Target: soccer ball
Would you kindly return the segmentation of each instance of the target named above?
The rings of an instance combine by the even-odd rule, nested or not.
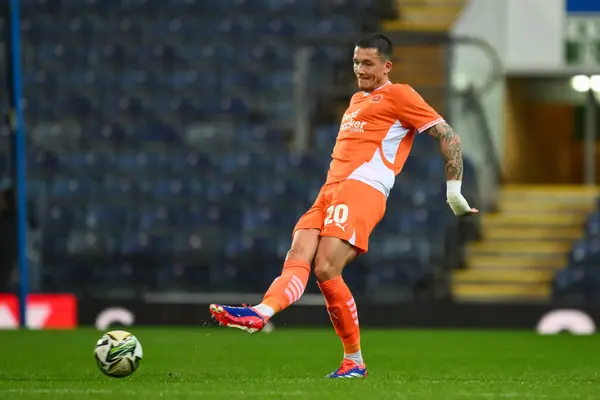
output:
[[[105,333],[97,342],[94,350],[94,354],[97,365],[101,372],[110,377],[119,378],[126,377],[132,374],[136,371],[143,356],[143,352],[141,344],[135,336],[128,332],[120,330],[115,330]]]

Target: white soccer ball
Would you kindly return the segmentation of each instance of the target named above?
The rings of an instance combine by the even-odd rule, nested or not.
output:
[[[117,330],[106,332],[97,342],[94,351],[95,360],[101,372],[108,376],[116,378],[128,377],[136,371],[143,356],[142,346],[136,337],[127,331]]]

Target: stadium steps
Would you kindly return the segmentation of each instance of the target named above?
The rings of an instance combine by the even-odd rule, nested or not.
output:
[[[389,75],[392,81],[398,83],[408,83],[415,88],[438,113],[445,115],[445,92],[447,84],[447,51],[444,44],[426,45],[417,45],[396,46],[394,53],[394,67]],[[385,31],[447,32],[448,33],[467,0],[396,0],[399,18],[395,20],[383,21],[383,27]]]
[[[445,106],[445,90],[447,81],[446,72],[446,53],[443,45],[426,45],[418,46],[407,45],[394,47],[394,66],[389,76],[391,81],[395,83],[408,83],[439,113],[443,115]]]
[[[499,197],[500,210],[497,214],[483,215],[482,220],[484,239],[471,245],[468,250],[467,268],[453,272],[452,289],[455,300],[463,302],[479,302],[502,301],[507,302],[544,301],[549,298],[551,291],[551,283],[555,272],[566,264],[567,256],[574,241],[582,236],[584,223],[589,213],[594,210],[595,202],[600,190],[595,187],[574,186],[508,185],[501,189]]]
[[[434,32],[446,32],[450,30],[455,22],[467,1],[465,0],[396,0],[396,5],[398,12],[399,18],[395,20],[384,21],[383,25],[384,29],[388,31],[401,30]]]

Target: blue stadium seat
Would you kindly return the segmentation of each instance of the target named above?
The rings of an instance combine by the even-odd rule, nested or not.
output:
[[[243,207],[239,203],[229,199],[229,202],[218,202],[210,205],[207,209],[209,222],[211,226],[220,226],[228,228],[235,232],[243,228],[245,215]]]
[[[600,236],[600,212],[595,211],[597,212],[592,213],[587,219],[585,225],[585,232],[586,236],[591,237],[593,237]]]
[[[166,290],[264,290],[281,268],[297,218],[312,205],[325,179],[339,126],[337,117],[314,126],[308,156],[294,155],[289,150],[297,110],[294,95],[296,40],[299,36],[353,36],[359,33],[372,0],[173,0],[169,2],[110,0],[110,8],[100,2],[61,0],[59,5],[33,0],[23,7],[24,104],[31,146],[28,161],[32,190],[43,195],[43,254],[57,271],[57,282],[85,282],[99,285]],[[445,203],[444,168],[436,140],[419,134],[404,172],[397,180],[387,214],[371,239],[372,249],[347,276],[348,283],[362,291],[381,286],[384,297],[411,298],[413,286],[428,274],[428,266],[443,257],[443,230],[450,223]],[[308,94],[315,99],[311,113],[330,98],[329,84],[338,78],[338,66],[349,61],[353,49],[321,41],[311,43]],[[577,264],[597,259],[595,244],[576,245]],[[600,224],[593,216],[587,224],[590,236]],[[465,160],[465,176],[473,177],[477,171]],[[0,151],[0,170],[7,168],[8,158]]]
[[[243,223],[243,228],[245,231],[254,232],[261,230],[267,229],[272,226],[272,221],[274,217],[273,211],[267,206],[265,206],[258,208],[248,208],[244,210]]]
[[[586,238],[576,241],[573,245],[571,256],[572,260],[576,262],[591,261],[600,262],[600,237],[589,237],[591,238]]]
[[[134,183],[129,179],[125,177],[113,176],[107,176],[102,183],[102,187],[101,191],[102,195],[112,197],[130,196],[134,190]],[[141,182],[137,182],[138,184]]]
[[[329,149],[332,149],[335,144],[335,140],[339,131],[339,124],[333,124],[331,125],[322,125],[317,127],[315,131],[315,140],[318,147]]]
[[[51,193],[54,197],[83,197],[88,198],[92,196],[92,194],[96,192],[97,188],[93,182],[82,180],[63,178],[57,178],[52,182]]]
[[[85,220],[86,226],[90,229],[112,229],[117,230],[125,228],[127,221],[127,214],[124,208],[111,206],[104,203],[98,204],[88,204]]]
[[[565,302],[572,302],[581,304],[597,302],[600,298],[600,274],[596,266],[590,267],[575,267],[567,268],[557,272],[554,278],[552,286],[552,296],[554,300]]]

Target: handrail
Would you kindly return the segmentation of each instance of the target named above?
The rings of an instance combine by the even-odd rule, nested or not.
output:
[[[470,108],[478,119],[484,141],[484,150],[486,154],[486,159],[490,160],[493,168],[495,178],[497,183],[502,182],[502,172],[500,158],[493,142],[491,130],[481,103],[480,95],[474,86],[469,86],[461,95],[465,101],[465,107]]]
[[[498,84],[502,81],[504,74],[504,69],[498,52],[486,41],[478,38],[463,36],[457,36],[451,38],[452,43],[473,45],[483,51],[488,57],[491,63],[491,71],[485,82],[478,87],[473,86],[466,90],[473,90],[480,96],[489,93]]]

